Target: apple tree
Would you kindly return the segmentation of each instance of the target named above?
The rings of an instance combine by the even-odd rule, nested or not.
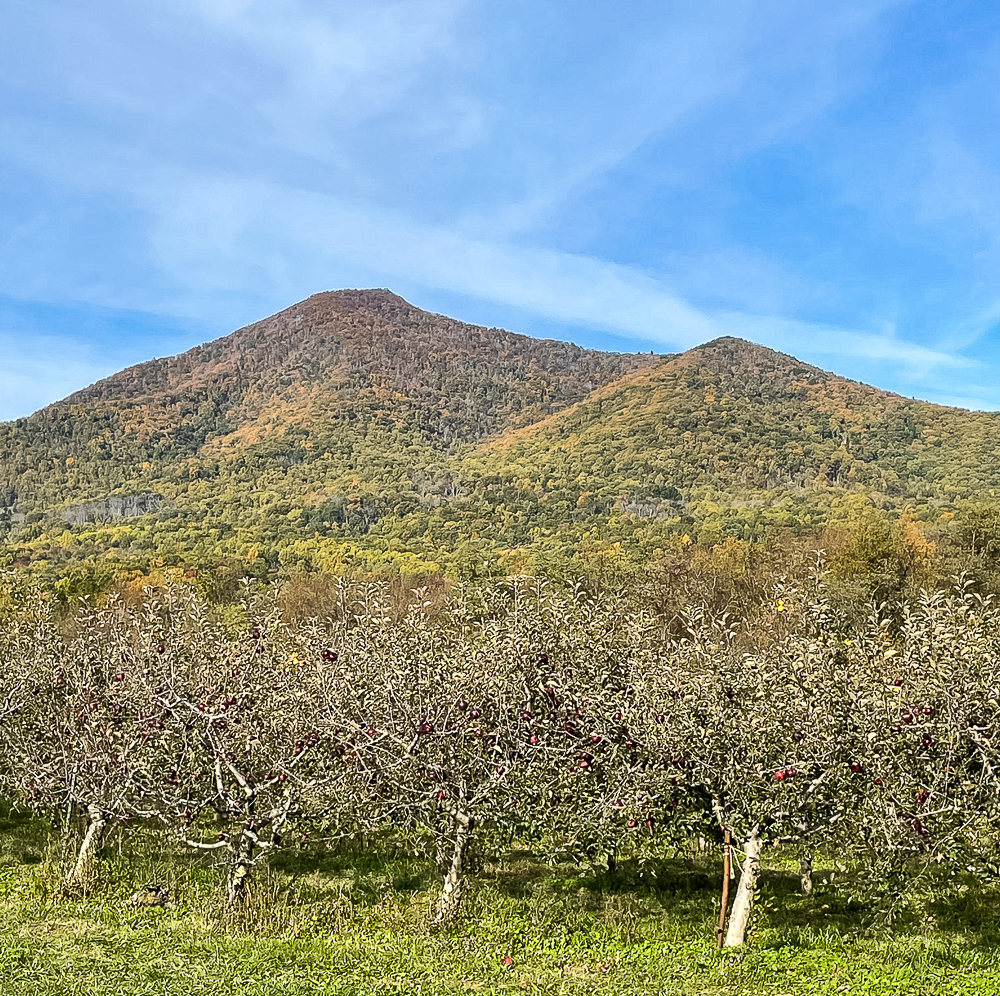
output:
[[[686,618],[682,638],[664,642],[635,684],[642,726],[636,733],[660,760],[659,770],[670,773],[670,789],[716,820],[720,833],[729,830],[740,843],[744,864],[725,941],[729,946],[743,944],[765,842],[779,840],[812,848],[848,829],[871,728],[867,713],[857,713],[848,689],[852,679],[829,651],[826,639],[836,624],[822,603],[801,605],[797,625],[770,629],[769,642],[754,653],[727,617],[693,611]],[[789,592],[777,603],[782,612],[791,612],[796,596]]]
[[[135,641],[136,678],[151,706],[143,719],[152,750],[143,780],[149,808],[173,835],[195,849],[218,852],[227,859],[226,899],[233,904],[246,897],[254,866],[280,847],[301,836],[314,817],[318,789],[335,771],[318,727],[318,672],[336,653],[284,624],[274,600],[244,604],[248,625],[240,635],[230,635],[212,620],[201,595],[182,588],[167,588],[145,599]]]
[[[75,636],[66,640],[60,635],[47,600],[34,593],[23,603],[17,630],[5,626],[3,645],[4,682],[10,695],[20,696],[4,721],[3,747],[6,788],[35,810],[61,820],[67,828],[77,813],[86,813],[86,829],[77,857],[65,883],[72,888],[86,886],[101,842],[111,827],[148,814],[145,779],[153,749],[145,722],[154,709],[150,693],[134,683],[134,659],[127,632],[120,626],[116,606],[100,610],[91,606],[81,609]]]

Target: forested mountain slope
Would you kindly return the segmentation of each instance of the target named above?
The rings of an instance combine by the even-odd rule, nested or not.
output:
[[[942,507],[1000,488],[1000,414],[962,411],[904,398],[841,378],[777,352],[734,338],[720,339],[677,356],[612,354],[465,324],[421,311],[386,290],[326,292],[180,356],[133,366],[25,419],[0,425],[0,539],[17,562],[77,560],[109,555],[141,562],[166,556],[183,562],[208,556],[318,565],[377,555],[388,562],[439,561],[449,550],[557,547],[565,554],[621,540],[645,555],[671,536],[760,538],[776,525],[816,531],[849,495],[868,495],[879,508]]]
[[[627,376],[596,391],[570,408],[529,427],[513,430],[480,448],[485,466],[505,477],[589,482],[590,488],[605,486],[648,495],[652,484],[688,491],[697,487],[736,492],[837,487],[860,488],[892,496],[957,496],[1000,487],[1000,414],[969,412],[906,398],[836,376],[787,356],[739,339],[722,338]]]
[[[419,310],[386,290],[320,293],[276,315],[176,357],[153,360],[125,370],[35,414],[0,427],[0,506],[12,520],[53,512],[71,503],[101,500],[115,492],[155,492],[174,499],[190,482],[217,481],[221,489],[237,480],[257,486],[353,485],[355,479],[381,490],[442,473],[449,457],[492,434],[545,417],[623,374],[654,362],[655,357],[611,354],[470,325]]]

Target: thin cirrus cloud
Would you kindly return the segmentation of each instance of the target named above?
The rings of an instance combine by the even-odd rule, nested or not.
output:
[[[183,0],[133,5],[116,0],[11,0],[0,48],[0,300],[27,335],[7,334],[0,417],[18,416],[126,363],[186,347],[263,316],[320,289],[388,285],[416,303],[466,319],[615,348],[681,349],[720,335],[739,335],[899,392],[986,408],[1000,405],[993,382],[1000,214],[993,187],[1000,160],[991,81],[996,77],[1000,15],[978,0],[940,8],[907,0],[777,0],[765,10],[750,0],[671,5],[465,0]],[[56,340],[73,359],[56,372],[38,360]],[[51,330],[51,306],[81,318]]]
[[[193,287],[200,277],[210,287],[242,288],[255,282],[282,288],[286,299],[302,293],[305,286],[316,286],[324,274],[344,267],[343,259],[417,285],[446,289],[469,298],[501,303],[568,325],[607,329],[621,337],[671,350],[682,350],[721,335],[738,335],[803,353],[846,361],[849,357],[909,366],[916,374],[971,365],[965,358],[887,336],[737,312],[705,312],[692,307],[658,280],[635,269],[580,255],[473,240],[372,210],[299,191],[227,181],[198,188],[187,183],[161,205],[159,226],[153,238],[164,268],[177,267],[176,283]],[[272,266],[261,269],[261,256],[246,252],[247,245],[270,244]],[[245,269],[247,259],[255,261],[253,271]],[[197,253],[183,256],[193,246]]]

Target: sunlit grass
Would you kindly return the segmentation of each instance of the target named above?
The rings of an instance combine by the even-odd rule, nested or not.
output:
[[[716,951],[717,869],[713,855],[684,855],[644,866],[625,861],[616,876],[601,876],[586,868],[543,866],[523,852],[484,862],[470,891],[462,922],[444,930],[430,924],[437,879],[430,861],[380,842],[358,842],[337,852],[305,850],[285,853],[258,880],[251,900],[239,911],[226,910],[220,899],[220,875],[213,867],[136,833],[108,844],[98,879],[86,896],[62,897],[57,887],[63,845],[46,827],[17,813],[2,815],[0,826],[0,992],[33,994],[248,994],[501,993],[582,994],[689,993],[693,994],[994,993],[1000,990],[997,919],[1000,894],[964,880],[923,885],[892,921],[874,928],[872,910],[849,898],[850,889],[830,882],[820,861],[815,896],[798,896],[790,871],[766,874],[748,946],[737,952]],[[166,884],[177,899],[176,909],[134,908],[128,898],[148,880]]]

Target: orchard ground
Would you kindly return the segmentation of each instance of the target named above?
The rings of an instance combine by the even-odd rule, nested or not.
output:
[[[0,829],[0,992],[39,994],[247,994],[503,993],[854,994],[992,994],[1000,990],[1000,889],[936,866],[912,866],[906,893],[880,908],[851,898],[860,882],[853,872],[817,857],[814,895],[799,896],[795,855],[769,848],[748,944],[740,950],[716,950],[720,854],[697,846],[641,864],[624,859],[613,877],[587,867],[543,864],[525,851],[484,858],[460,921],[444,929],[431,924],[441,881],[431,858],[390,837],[343,844],[332,850],[308,844],[277,856],[238,910],[221,902],[224,871],[211,867],[212,858],[164,848],[163,839],[133,830],[108,839],[99,878],[85,897],[59,894],[60,862],[73,856],[73,841],[25,812],[3,806]],[[166,885],[177,899],[176,908],[136,908],[129,897],[151,880]]]

